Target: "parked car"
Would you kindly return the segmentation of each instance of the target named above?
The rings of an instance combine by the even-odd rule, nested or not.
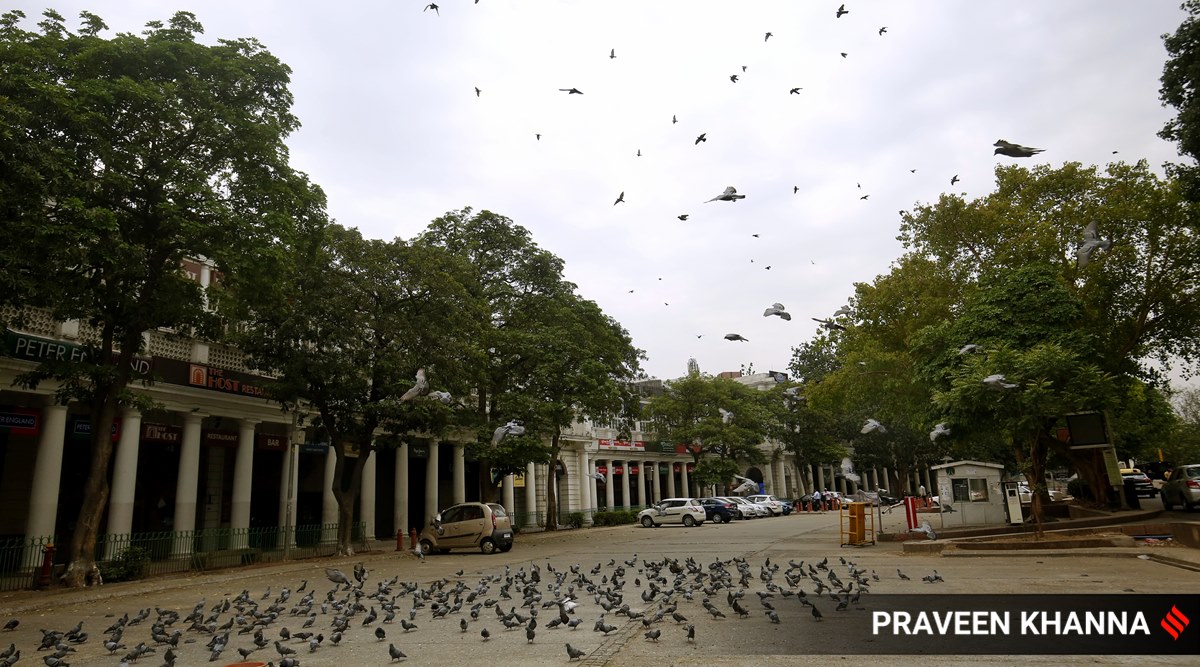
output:
[[[491,503],[468,502],[455,505],[443,510],[435,516],[433,523],[424,529],[419,538],[419,544],[423,553],[442,553],[453,548],[479,548],[485,555],[498,551],[508,552],[513,546],[513,532],[510,518],[501,504]]]
[[[718,497],[718,499],[734,503],[738,511],[738,518],[745,519],[758,518],[760,514],[756,505],[747,501],[743,498],[734,496],[736,497]]]
[[[795,509],[795,503],[798,502],[791,499],[779,499],[782,506],[784,516],[790,515]]]
[[[1020,502],[1024,504],[1031,503],[1032,499],[1032,492],[1029,486],[1024,482],[1020,482],[1017,488]],[[1063,500],[1067,497],[1065,493],[1055,489],[1047,489],[1048,496],[1051,501],[1056,501]]]
[[[1164,509],[1169,510],[1179,504],[1189,511],[1200,505],[1200,464],[1187,465],[1175,467],[1170,476],[1162,488],[1162,501]]]
[[[783,513],[782,504],[775,496],[760,494],[745,497],[748,501],[760,504],[766,506],[770,511],[773,516],[781,516]]]
[[[738,517],[738,510],[736,504],[730,501],[712,497],[699,499],[705,510],[706,516],[706,520],[715,524],[724,523],[728,523]]]
[[[638,521],[644,528],[657,527],[667,523],[680,523],[685,526],[693,526],[701,524],[706,520],[706,510],[697,498],[668,498],[662,500],[656,505],[642,510],[638,515]]]
[[[1158,492],[1149,477],[1139,469],[1135,468],[1129,469],[1121,469],[1120,472],[1123,480],[1128,481],[1132,480],[1134,483],[1135,491],[1138,496],[1154,497]]]

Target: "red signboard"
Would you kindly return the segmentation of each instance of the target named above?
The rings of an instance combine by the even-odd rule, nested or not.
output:
[[[603,465],[600,465],[596,466],[596,471],[604,476],[607,472],[607,466]]]
[[[673,466],[673,472],[680,472],[682,466],[678,463],[674,463]]]
[[[631,476],[634,475],[638,475],[639,473],[639,466],[637,465],[630,465],[629,468],[629,473]]]
[[[177,444],[181,442],[182,438],[182,428],[178,426],[166,425],[148,422],[143,422],[142,426],[141,437],[142,442],[169,444]]]
[[[613,465],[613,475],[624,475],[624,465]]]
[[[687,466],[687,470],[689,473],[694,471],[695,467],[695,463],[688,463]]]

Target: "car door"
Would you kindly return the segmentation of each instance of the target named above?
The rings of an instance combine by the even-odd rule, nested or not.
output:
[[[459,533],[461,529],[460,525],[464,510],[464,506],[452,506],[442,511],[439,515],[440,519],[436,529],[439,548],[451,548],[457,546],[460,538]]]
[[[662,523],[681,523],[683,512],[682,509],[685,501],[681,500],[669,500],[664,503],[664,515],[658,520]]]

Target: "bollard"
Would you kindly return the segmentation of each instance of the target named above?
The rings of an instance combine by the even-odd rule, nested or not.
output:
[[[45,546],[43,550],[43,560],[35,582],[35,588],[43,588],[49,586],[52,580],[53,562],[53,558],[55,551],[55,547],[52,543]]]
[[[403,529],[398,529],[396,535],[396,542],[395,551],[401,551],[403,548]]]
[[[416,549],[418,544],[418,536],[417,532],[414,528],[410,528],[410,543],[412,549]]]

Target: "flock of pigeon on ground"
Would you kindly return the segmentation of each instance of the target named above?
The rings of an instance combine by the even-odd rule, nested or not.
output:
[[[611,634],[634,626],[646,641],[696,642],[697,624],[764,620],[770,623],[820,622],[825,615],[864,610],[863,598],[881,576],[841,556],[833,566],[826,557],[819,562],[787,561],[786,568],[768,558],[756,568],[740,556],[703,565],[694,559],[639,560],[636,552],[629,560],[556,568],[550,563],[504,570],[469,581],[460,568],[453,579],[439,578],[424,585],[395,578],[375,581],[361,562],[349,574],[334,568],[324,570],[332,588],[321,591],[304,579],[293,589],[287,586],[253,595],[249,590],[211,602],[201,598],[188,612],[156,607],[125,614],[102,631],[103,639],[90,640],[82,621],[66,631],[42,629],[42,641],[33,650],[48,667],[67,667],[78,646],[95,640],[124,667],[136,664],[168,666],[200,662],[261,661],[276,667],[298,667],[305,659],[328,663],[343,644],[378,645],[380,663],[406,660],[405,638],[419,633],[454,633],[471,642],[564,642],[568,662],[586,656]],[[12,667],[22,656],[22,650],[12,644],[0,653],[0,667]],[[944,581],[936,570],[922,579],[929,584]],[[21,620],[10,619],[3,630],[15,631]],[[353,661],[362,665],[363,650],[355,650]],[[898,568],[894,580],[911,581]]]

